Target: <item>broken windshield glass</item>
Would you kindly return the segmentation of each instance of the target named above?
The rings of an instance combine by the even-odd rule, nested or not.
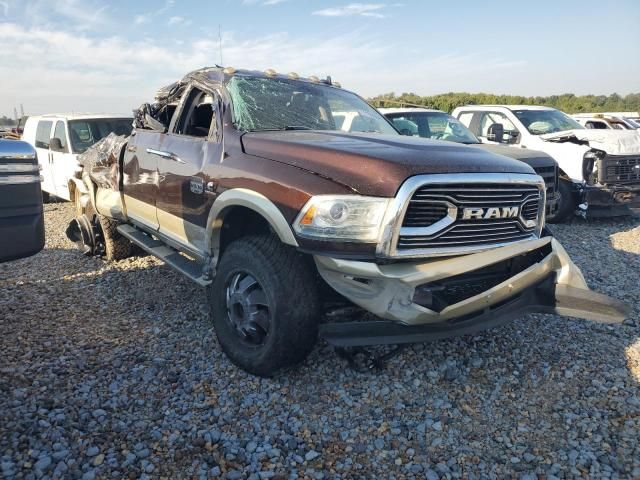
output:
[[[368,132],[390,134],[398,134],[396,130],[374,109],[356,95],[330,86],[283,79],[245,76],[235,76],[229,82],[227,86],[233,104],[234,122],[238,129],[246,131],[291,130],[341,130],[347,132]]]

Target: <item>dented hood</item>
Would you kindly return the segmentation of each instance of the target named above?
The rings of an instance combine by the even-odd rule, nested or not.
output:
[[[506,173],[535,174],[531,167],[522,162],[476,148],[450,142],[429,140],[396,135],[342,133],[334,131],[278,131],[245,133],[242,137],[243,147],[246,153],[297,167],[322,176],[349,187],[364,195],[392,197],[408,177],[420,174],[473,173]]]
[[[557,142],[575,141],[582,143],[587,143],[592,148],[604,151],[609,154],[615,155],[640,154],[640,136],[635,131],[629,130],[608,130],[586,129],[576,129],[540,135],[540,138],[546,141]]]

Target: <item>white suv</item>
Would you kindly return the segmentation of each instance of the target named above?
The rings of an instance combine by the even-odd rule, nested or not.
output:
[[[508,145],[515,148],[525,148],[543,151],[556,160],[560,170],[559,189],[561,195],[557,218],[568,216],[576,210],[591,217],[602,216],[625,215],[640,207],[640,136],[630,130],[600,130],[586,129],[575,120],[559,110],[547,107],[522,105],[471,105],[455,108],[452,115],[471,130],[483,143]]]
[[[89,147],[112,132],[118,135],[127,135],[131,134],[133,118],[125,115],[91,114],[61,114],[55,115],[32,116],[27,119],[21,139],[33,146],[37,153],[38,160],[42,168],[42,189],[45,200],[51,195],[66,200],[72,200],[73,188],[70,184],[71,180],[82,170],[77,161],[77,156],[82,153]]]

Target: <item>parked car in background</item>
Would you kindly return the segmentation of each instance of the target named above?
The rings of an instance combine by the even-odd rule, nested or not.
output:
[[[586,129],[575,120],[562,112],[548,107],[521,105],[470,105],[454,109],[453,115],[471,130],[483,143],[508,145],[513,148],[524,148],[544,151],[558,162],[560,178],[559,186],[560,198],[557,217],[564,218],[576,211],[588,217],[626,215],[640,208],[640,137],[633,131]]]
[[[403,135],[449,141],[469,145],[509,157],[526,163],[532,167],[536,173],[544,179],[546,184],[547,220],[554,223],[559,199],[558,186],[557,164],[553,158],[543,152],[532,150],[522,150],[512,149],[504,145],[494,145],[482,144],[478,138],[466,127],[454,117],[440,110],[421,108],[379,108],[378,110],[390,120],[399,131]]]
[[[572,117],[587,129],[605,129],[628,130],[638,130],[640,125],[633,120],[625,117],[601,113],[581,113],[572,115]]]
[[[589,290],[580,271],[544,225],[546,183],[528,164],[466,145],[402,136],[362,98],[335,85],[330,79],[225,68],[204,68],[159,91],[154,104],[144,104],[135,114],[135,132],[129,137],[110,135],[84,154],[79,214],[70,224],[66,233],[84,253],[114,260],[128,256],[134,243],[208,290],[213,325],[222,349],[234,363],[254,374],[268,376],[307,357],[319,335],[338,347],[418,342],[486,329],[528,312],[558,313],[607,322],[621,322],[629,312],[623,303]],[[325,323],[327,310],[336,304],[353,308],[354,304],[380,318],[375,320]],[[367,129],[350,133],[340,129],[333,113],[349,112],[362,119]]]
[[[40,171],[35,150],[25,142],[14,140],[0,140],[0,263],[33,255],[43,249],[45,238],[42,199],[40,184]]]
[[[132,117],[124,115],[94,114],[58,114],[52,115],[30,116],[25,123],[22,139],[34,147],[37,152],[39,161],[42,167],[42,189],[45,200],[51,195],[64,200],[73,200],[75,193],[71,179],[79,175],[82,169],[77,160],[77,156],[86,151],[86,149],[112,132],[118,135],[128,135],[132,129]]]

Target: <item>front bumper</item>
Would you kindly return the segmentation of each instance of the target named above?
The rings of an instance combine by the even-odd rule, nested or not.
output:
[[[627,215],[640,208],[640,185],[587,185],[582,187],[581,198],[581,203],[586,203],[588,207],[587,215],[592,217],[603,216]]]
[[[316,256],[315,260],[319,273],[327,283],[339,293],[361,307],[377,316],[391,321],[338,323],[321,325],[321,335],[331,343],[344,346],[425,341],[435,335],[439,338],[485,329],[531,312],[553,313],[608,323],[621,323],[630,312],[624,303],[589,290],[581,272],[573,263],[560,243],[550,236],[532,241],[511,245],[485,252],[443,259],[427,259],[420,262],[406,262],[383,265]],[[470,275],[519,258],[529,258],[538,254],[535,261],[514,275],[477,294],[446,305],[434,302],[432,308],[424,307],[424,293],[431,285],[439,288],[449,280]]]

